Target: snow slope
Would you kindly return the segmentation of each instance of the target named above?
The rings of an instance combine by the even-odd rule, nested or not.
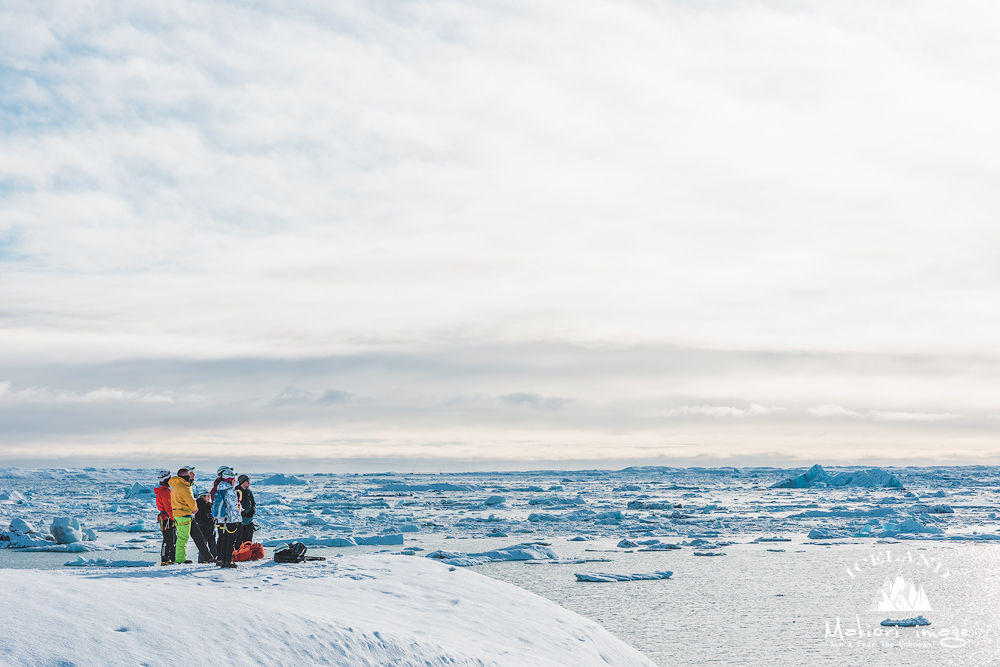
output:
[[[444,666],[653,666],[652,662],[596,624],[520,588],[462,569],[455,569],[429,559],[379,554],[336,558],[287,566],[264,560],[225,572],[211,565],[147,569],[0,570],[0,583],[5,599],[0,625],[0,664],[31,666],[146,665],[153,667],[179,664],[231,665]],[[179,645],[189,654],[180,660]]]

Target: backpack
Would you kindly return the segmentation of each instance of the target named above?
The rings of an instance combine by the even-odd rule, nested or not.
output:
[[[233,561],[240,562],[260,560],[264,558],[265,554],[263,544],[247,542],[234,552]]]
[[[307,547],[300,542],[291,542],[282,548],[275,551],[273,557],[275,562],[280,563],[297,563],[306,560],[306,555]]]
[[[326,561],[325,557],[306,556],[307,547],[300,542],[292,542],[274,552],[274,561],[278,563],[297,563],[305,561]]]

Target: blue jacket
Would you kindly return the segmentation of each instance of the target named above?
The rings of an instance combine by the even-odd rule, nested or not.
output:
[[[231,482],[223,479],[217,486],[211,512],[214,520],[217,524],[226,523],[242,523],[241,509],[238,495]]]

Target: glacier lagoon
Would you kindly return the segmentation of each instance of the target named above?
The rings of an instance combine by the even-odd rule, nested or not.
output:
[[[988,467],[886,468],[899,485],[887,485],[884,475],[853,475],[878,486],[830,485],[822,481],[800,487],[773,488],[808,471],[765,468],[636,468],[619,471],[541,471],[524,473],[297,475],[260,485],[269,475],[252,475],[261,502],[258,538],[266,542],[304,537],[322,545],[352,536],[399,536],[402,544],[390,546],[311,547],[309,552],[329,557],[381,552],[411,559],[437,554],[477,556],[465,568],[531,591],[598,623],[659,665],[765,664],[778,658],[789,664],[988,664],[997,662],[998,545],[1000,470]],[[152,470],[10,469],[0,471],[0,529],[19,518],[33,525],[41,539],[55,517],[73,517],[97,534],[94,543],[114,549],[84,554],[0,550],[0,568],[59,568],[79,556],[155,561],[159,541],[150,493]],[[921,628],[886,628],[883,619],[917,616],[904,608],[887,612],[884,601],[898,576],[924,596],[932,610],[921,612],[932,624]],[[577,581],[576,572],[619,574],[673,571],[671,578],[607,583]],[[834,480],[863,470],[828,468]],[[726,552],[722,558],[695,558],[694,552]],[[515,553],[528,553],[532,560],[508,560]],[[905,608],[907,596],[897,595],[893,604]]]

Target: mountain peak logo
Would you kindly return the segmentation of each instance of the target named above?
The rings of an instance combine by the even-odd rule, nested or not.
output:
[[[885,580],[881,590],[881,599],[878,603],[878,611],[933,611],[922,585],[914,586],[913,582],[907,582],[898,574],[894,581]]]

